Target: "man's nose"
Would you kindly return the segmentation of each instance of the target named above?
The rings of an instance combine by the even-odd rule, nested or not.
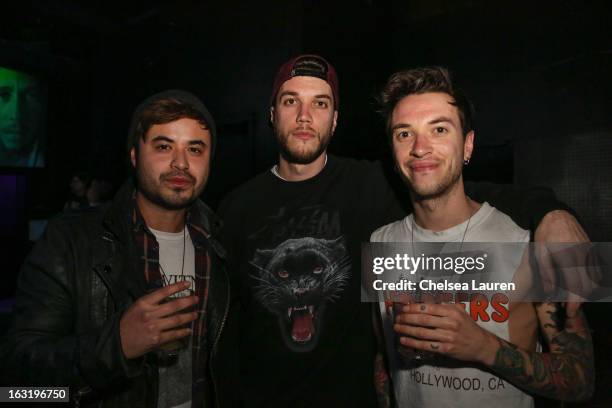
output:
[[[189,163],[186,150],[181,149],[177,148],[174,152],[174,156],[171,165],[176,168],[180,170],[185,170],[189,168]]]
[[[431,152],[431,144],[429,139],[427,135],[420,132],[416,132],[414,138],[414,142],[412,146],[411,154],[416,157],[422,157],[426,155]]]
[[[299,105],[299,108],[297,120],[297,121],[301,123],[304,122],[308,123],[312,122],[312,118],[310,109],[311,109],[309,105],[304,103],[303,103]]]

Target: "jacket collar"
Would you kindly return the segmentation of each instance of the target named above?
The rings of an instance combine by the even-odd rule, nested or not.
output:
[[[105,211],[103,217],[104,234],[102,238],[112,242],[116,241],[125,248],[124,255],[115,260],[120,264],[114,265],[125,272],[119,275],[113,273],[107,277],[117,288],[125,288],[133,299],[138,298],[146,293],[146,284],[143,273],[135,268],[136,264],[135,259],[137,252],[134,246],[133,235],[134,228],[145,228],[144,222],[141,218],[134,223],[133,217],[135,184],[131,177],[121,186],[110,205]],[[221,222],[211,209],[198,199],[189,210],[190,222],[206,230],[211,236],[207,237],[212,247],[220,257],[225,257],[225,252],[214,237],[221,226]]]

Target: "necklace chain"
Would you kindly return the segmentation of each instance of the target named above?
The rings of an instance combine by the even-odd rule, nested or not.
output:
[[[410,241],[412,244],[412,253],[414,254],[416,253],[414,249],[414,228],[415,224],[414,219],[414,212],[412,215],[412,225],[410,229]],[[459,251],[460,253],[463,249],[463,244],[465,241],[465,236],[467,235],[467,231],[470,226],[470,221],[472,221],[472,216],[475,214],[472,214],[468,220],[467,224],[465,227],[465,231],[463,231],[463,238],[461,238],[461,246],[459,247]]]
[[[414,240],[415,220],[415,216],[413,212],[412,216],[411,229],[411,242],[413,254],[413,256],[416,256],[416,252],[414,246]],[[461,241],[460,246],[459,252],[462,252],[463,245],[466,237],[467,232],[469,228],[470,222],[473,215],[472,213],[468,219],[466,227],[463,233],[463,236]]]
[[[181,272],[180,276],[184,276],[185,253],[186,243],[186,232],[187,226],[185,223],[183,231],[183,250],[182,255]],[[161,263],[162,262],[158,262],[159,267],[161,272],[164,276],[168,277],[168,275],[165,271]],[[159,255],[158,253],[158,257],[159,259]]]
[[[411,243],[413,255],[414,258],[416,255],[416,253],[414,245],[414,240],[415,220],[414,222],[415,216],[413,212],[412,216],[411,229]],[[464,231],[460,246],[459,252],[461,252],[463,247],[463,246],[470,223],[473,213],[468,219],[466,227]],[[418,289],[416,295],[415,293],[417,302],[421,302],[421,291],[422,290]],[[423,279],[422,277],[421,280]]]

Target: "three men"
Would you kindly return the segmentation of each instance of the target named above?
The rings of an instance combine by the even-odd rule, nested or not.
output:
[[[71,386],[71,398],[85,406],[90,402],[97,407],[102,400],[104,406],[184,407],[209,405],[232,393],[221,391],[218,364],[215,357],[229,307],[229,284],[224,264],[224,251],[216,240],[217,218],[198,198],[206,184],[216,139],[215,125],[211,115],[199,99],[184,91],[173,90],[157,94],[144,101],[135,111],[128,139],[128,146],[134,177],[125,183],[107,210],[64,216],[51,222],[43,238],[28,257],[20,273],[12,326],[2,346],[3,381],[11,385]],[[180,338],[188,342],[186,347],[169,348]],[[188,289],[192,290],[192,296],[172,299]]]
[[[470,313],[462,300],[452,304],[408,304],[396,318],[394,329],[402,347],[437,353],[450,359],[437,359],[412,368],[392,367],[397,406],[404,407],[470,407],[493,402],[500,407],[533,407],[532,395],[536,394],[555,399],[582,400],[591,396],[593,389],[593,350],[589,331],[581,310],[568,317],[560,304],[520,302],[510,303],[504,315],[494,319],[487,316],[495,315],[494,302],[488,299],[488,314]],[[380,96],[397,169],[410,188],[414,212],[406,218],[381,227],[372,234],[371,240],[377,242],[436,242],[503,242],[529,242],[530,234],[515,223],[507,216],[487,203],[476,202],[465,194],[461,168],[470,161],[474,145],[471,108],[463,93],[454,86],[447,71],[441,68],[424,68],[393,73]],[[514,260],[508,249],[503,255],[503,264],[495,264],[496,269],[511,269],[521,261],[521,254]],[[546,353],[538,353],[538,328],[550,351]],[[482,387],[465,386],[465,378],[470,384],[481,383]],[[389,354],[393,356],[396,350],[390,348]],[[507,296],[504,292],[492,296]]]
[[[339,92],[337,73],[321,56],[303,55],[286,62],[278,72],[272,92],[270,116],[280,148],[279,165],[236,190],[221,204],[225,222],[224,242],[229,249],[233,282],[242,304],[241,314],[228,314],[228,288],[222,263],[224,251],[214,238],[216,219],[197,198],[206,182],[215,140],[214,122],[198,99],[178,90],[156,95],[138,107],[130,135],[130,156],[137,180],[124,186],[107,212],[63,218],[51,224],[44,238],[29,257],[21,273],[13,326],[2,349],[5,375],[14,384],[71,385],[75,398],[98,403],[101,399],[109,406],[135,406],[145,398],[148,406],[200,406],[203,400],[223,405],[222,398],[240,396],[245,406],[301,406],[370,407],[376,404],[374,356],[377,350],[369,305],[360,302],[359,247],[376,228],[404,215],[378,164],[329,156],[325,151],[338,121]],[[220,383],[220,370],[234,353],[240,358],[240,388],[229,389]],[[220,337],[234,323],[239,323],[238,350],[222,354]],[[187,350],[167,352],[162,350],[176,339],[188,337],[191,322],[191,343]],[[543,196],[537,204],[541,214],[560,207],[553,197]],[[182,281],[190,281],[196,295],[164,303],[166,298],[188,289]],[[494,205],[503,195],[488,197]]]
[[[371,308],[360,300],[360,243],[368,240],[374,229],[404,214],[379,164],[336,157],[328,154],[326,149],[338,121],[339,91],[336,70],[326,61],[317,55],[301,55],[283,64],[276,75],[271,95],[270,118],[280,149],[279,164],[232,192],[220,206],[225,226],[221,241],[228,250],[232,283],[242,304],[240,317],[233,315],[229,319],[239,321],[238,347],[242,396],[245,406],[298,407],[372,407],[378,402],[374,381],[374,358],[377,348],[372,328]],[[532,201],[537,208],[529,204],[529,197],[516,205],[512,215],[523,216],[516,208],[527,207],[527,212],[543,214],[560,207],[553,197],[543,195]],[[495,204],[509,196],[517,202],[517,193],[505,190],[501,194],[486,190],[488,200]],[[537,226],[540,218],[530,219]]]

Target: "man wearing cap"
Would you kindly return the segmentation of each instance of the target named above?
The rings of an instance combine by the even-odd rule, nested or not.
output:
[[[232,315],[229,320],[239,322],[238,348],[240,363],[241,398],[247,407],[371,407],[378,404],[374,378],[377,347],[372,328],[372,312],[370,305],[360,302],[360,242],[367,242],[373,230],[405,215],[385,178],[380,164],[337,157],[326,153],[326,148],[337,125],[339,104],[338,79],[335,69],[322,57],[303,54],[282,65],[274,81],[269,117],[278,142],[280,152],[278,164],[232,192],[221,204],[221,214],[225,224],[221,239],[228,250],[231,280],[242,305],[240,316]],[[544,214],[561,206],[549,192],[531,192],[522,198],[512,191],[496,185],[496,189],[481,187],[486,195],[473,194],[517,216],[517,223],[537,225]]]
[[[128,139],[129,157],[135,177],[124,184],[109,207],[104,210],[64,216],[51,222],[43,237],[28,257],[20,273],[12,326],[1,347],[2,382],[6,385],[68,386],[74,405],[116,407],[165,407],[218,406],[223,396],[231,396],[231,392],[223,391],[216,354],[229,306],[229,284],[224,264],[224,251],[215,238],[218,222],[216,216],[198,198],[206,184],[216,136],[213,118],[199,99],[186,91],[171,90],[154,95],[143,102],[135,111]]]

